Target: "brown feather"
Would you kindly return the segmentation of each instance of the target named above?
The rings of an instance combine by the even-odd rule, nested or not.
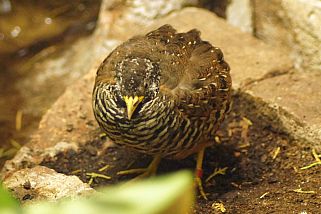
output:
[[[98,70],[94,92],[93,101],[94,110],[97,120],[108,136],[117,143],[150,154],[160,154],[165,157],[174,158],[180,158],[195,152],[200,148],[206,146],[213,137],[216,130],[222,121],[229,106],[231,94],[231,79],[228,64],[224,61],[223,54],[220,49],[201,39],[199,30],[194,29],[185,33],[176,33],[175,29],[169,25],[165,25],[143,36],[136,36],[116,48],[104,61]],[[134,96],[138,94],[144,95],[145,99],[131,120],[126,120],[122,96]]]

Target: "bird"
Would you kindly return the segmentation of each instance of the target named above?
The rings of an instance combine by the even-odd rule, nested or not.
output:
[[[199,30],[193,29],[187,32],[178,33],[170,24],[166,24],[144,35],[134,36],[117,47],[106,57],[97,70],[93,92],[92,101],[94,115],[99,125],[108,137],[116,144],[153,156],[153,160],[147,168],[120,171],[119,174],[141,173],[145,175],[150,175],[155,173],[162,158],[180,160],[197,153],[196,174],[196,182],[202,195],[206,198],[201,182],[204,153],[205,149],[213,144],[216,131],[230,108],[232,83],[229,64],[225,62],[223,54],[220,48],[214,46],[209,42],[201,39]]]

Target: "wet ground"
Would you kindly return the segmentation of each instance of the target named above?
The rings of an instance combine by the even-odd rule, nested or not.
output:
[[[240,102],[240,98],[237,94],[233,99],[234,103],[232,110],[217,134],[216,141],[211,148],[207,149],[204,165],[204,186],[209,200],[204,200],[199,196],[193,213],[221,213],[225,210],[230,213],[318,213],[321,207],[321,192],[320,185],[321,173],[320,166],[316,166],[306,169],[301,168],[317,161],[318,155],[309,148],[302,147],[296,142],[292,140],[285,134],[274,131],[271,126],[259,119],[261,115],[255,115],[248,111],[242,111],[249,108]],[[106,140],[103,136],[98,142],[90,142],[77,152],[69,151],[59,154],[55,158],[45,160],[42,164],[63,173],[76,175],[85,182],[89,182],[93,188],[100,187],[131,179],[133,176],[116,176],[117,171],[133,168],[146,167],[152,158],[116,146],[104,148]],[[195,166],[195,156],[187,159],[178,161],[170,160],[162,160],[157,174],[162,174],[186,168],[193,170]],[[93,178],[86,174],[93,172],[112,177],[110,180],[98,177]],[[207,180],[213,172],[217,172],[211,179]]]

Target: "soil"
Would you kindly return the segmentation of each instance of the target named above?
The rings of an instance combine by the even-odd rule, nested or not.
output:
[[[204,177],[203,181],[208,200],[203,199],[199,194],[194,209],[194,213],[269,213],[320,213],[321,205],[321,188],[320,184],[321,176],[320,166],[315,166],[305,170],[300,168],[316,161],[311,152],[312,148],[306,147],[290,138],[284,133],[277,132],[267,123],[261,120],[260,114],[253,111],[246,111],[249,107],[242,104],[240,96],[234,95],[234,104],[231,111],[217,133],[216,141],[211,148],[207,149],[203,166],[204,172]],[[83,182],[89,182],[90,178],[85,173],[94,172],[111,176],[113,179],[94,178],[91,184],[94,188],[112,184],[130,179],[134,176],[116,176],[118,171],[134,168],[146,167],[151,162],[151,157],[139,154],[117,146],[104,147],[106,140],[103,136],[100,141],[90,142],[77,151],[70,150],[59,154],[54,158],[47,159],[41,164],[62,173],[77,175]],[[182,169],[195,169],[195,157],[191,156],[187,159],[178,161],[170,160],[162,160],[158,170],[158,175]],[[206,182],[206,178],[216,169],[223,169],[227,167],[226,171],[213,177],[210,181]],[[107,165],[111,166],[102,172],[98,170]]]

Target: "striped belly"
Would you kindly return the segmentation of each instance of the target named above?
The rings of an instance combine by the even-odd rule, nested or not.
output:
[[[100,126],[105,131],[107,136],[117,144],[131,148],[140,152],[152,155],[160,154],[164,157],[170,158],[176,156],[180,153],[194,149],[204,136],[202,136],[203,131],[209,128],[210,124],[207,124],[201,121],[191,121],[187,118],[183,117],[181,113],[172,106],[169,102],[165,101],[158,97],[149,103],[144,104],[142,108],[138,110],[135,116],[130,120],[123,116],[124,114],[122,109],[116,106],[112,99],[106,99],[106,97],[98,97],[94,101],[94,108],[95,115]]]

